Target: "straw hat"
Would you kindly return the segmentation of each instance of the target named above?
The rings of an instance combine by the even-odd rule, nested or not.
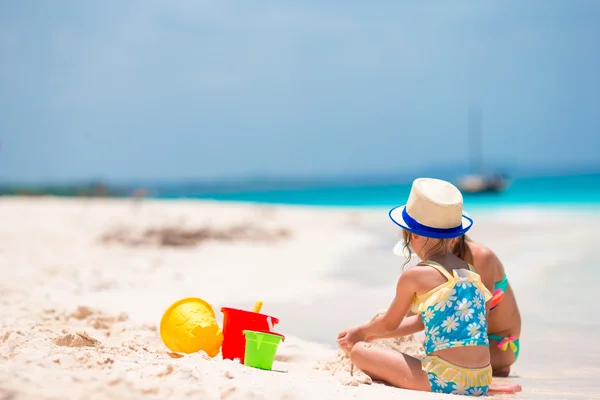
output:
[[[473,221],[463,210],[463,197],[458,188],[446,181],[430,178],[418,178],[413,182],[410,194],[406,205],[396,207],[390,210],[389,215],[393,222],[408,231],[421,236],[433,238],[452,238],[460,236],[465,233],[471,228]]]

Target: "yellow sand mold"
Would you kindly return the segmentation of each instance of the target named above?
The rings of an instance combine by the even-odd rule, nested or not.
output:
[[[208,356],[213,357],[219,353],[223,339],[223,335],[216,320],[214,311],[210,304],[199,298],[190,297],[179,300],[170,306],[163,315],[160,325],[160,334],[163,341],[168,348],[173,351],[179,353],[192,353],[202,351],[206,352]]]

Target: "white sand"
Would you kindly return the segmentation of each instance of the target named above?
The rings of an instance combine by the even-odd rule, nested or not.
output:
[[[372,317],[374,312],[388,306],[402,262],[390,253],[398,233],[387,220],[385,212],[276,207],[176,201],[170,202],[146,201],[137,206],[132,201],[4,198],[0,200],[0,399],[43,398],[53,399],[182,398],[217,399],[263,399],[414,398],[434,398],[443,396],[395,389],[381,384],[348,386],[348,362],[333,346],[336,332]],[[275,330],[285,335],[273,372],[251,369],[228,360],[208,359],[200,354],[174,358],[163,345],[156,328],[164,309],[174,301],[187,296],[199,296],[212,304],[220,319],[220,306],[251,308],[255,300],[264,300],[263,312],[282,320]],[[289,229],[292,237],[273,242],[234,242],[208,241],[191,248],[128,247],[102,244],[99,239],[105,232],[120,226],[136,229],[164,224],[200,227],[226,228],[246,221],[263,229]],[[519,245],[510,224],[520,224],[512,213],[513,221],[500,214],[488,217],[478,227],[480,235],[498,249]],[[550,267],[544,264],[545,249],[562,245],[549,234],[539,238],[540,249],[525,254],[537,263],[528,271],[510,270],[515,289],[525,288],[539,270]],[[520,229],[550,230],[569,217],[544,211],[540,214],[525,213],[529,218]],[[572,241],[591,248],[595,242],[582,232]],[[587,215],[578,219],[589,230],[598,223]],[[544,374],[543,363],[530,362],[532,374]],[[410,351],[419,351],[410,340],[394,343]],[[523,301],[537,311],[536,295]],[[539,214],[544,225],[540,227],[530,220]],[[509,260],[522,266],[522,258]],[[511,256],[505,251],[501,256],[507,261]]]

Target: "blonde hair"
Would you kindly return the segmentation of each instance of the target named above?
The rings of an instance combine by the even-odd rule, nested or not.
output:
[[[468,256],[470,252],[467,242],[470,242],[471,240],[467,235],[463,235],[458,238],[457,239],[453,247],[452,252],[453,254],[464,261],[466,261],[467,254]]]
[[[404,244],[403,250],[407,253],[406,259],[403,265],[403,269],[409,263],[412,257],[413,252],[409,246],[411,241],[411,233],[406,230],[402,230],[402,235]],[[430,250],[436,251],[445,249],[449,252],[454,250],[450,248],[455,240],[454,238],[448,239],[446,238],[442,239],[426,238],[426,244],[430,240],[436,240],[437,244]],[[456,245],[453,247],[456,248]]]

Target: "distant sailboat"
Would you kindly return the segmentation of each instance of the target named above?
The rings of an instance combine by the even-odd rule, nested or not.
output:
[[[457,182],[457,186],[462,192],[469,193],[479,193],[500,192],[505,190],[508,185],[508,181],[505,177],[498,173],[486,174],[483,173],[483,153],[481,135],[482,137],[481,120],[481,113],[479,109],[470,109],[468,125],[470,154],[471,174],[460,177]]]

